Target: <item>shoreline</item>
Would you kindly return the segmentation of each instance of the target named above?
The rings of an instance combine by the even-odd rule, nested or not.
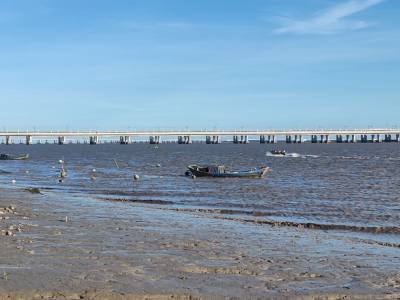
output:
[[[89,299],[97,297],[111,299],[218,299],[222,298],[295,299],[393,299],[400,297],[400,253],[399,249],[338,238],[332,231],[253,224],[226,219],[211,218],[206,215],[189,212],[160,210],[125,202],[121,203],[100,201],[86,196],[80,196],[46,191],[41,194],[33,194],[23,190],[0,189],[0,210],[13,205],[16,211],[0,214],[9,218],[0,220],[0,230],[7,230],[13,225],[13,235],[0,235],[0,299],[33,299],[43,297],[50,299]]]

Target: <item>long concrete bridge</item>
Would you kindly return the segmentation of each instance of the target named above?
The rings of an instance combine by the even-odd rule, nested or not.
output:
[[[143,139],[144,137],[152,144],[158,144],[162,142],[162,137],[170,139],[175,137],[178,144],[191,144],[193,138],[202,139],[208,144],[217,144],[221,143],[223,137],[228,137],[231,142],[238,144],[246,144],[255,139],[262,143],[276,143],[278,139],[283,137],[286,143],[301,143],[307,141],[314,143],[328,143],[332,142],[343,143],[348,143],[393,142],[400,142],[400,129],[389,128],[383,129],[375,128],[377,129],[355,129],[337,130],[333,129],[327,130],[320,129],[316,130],[243,130],[219,131],[221,130],[187,131],[179,130],[173,131],[78,131],[0,131],[0,139],[5,144],[12,144],[15,138],[23,139],[25,144],[30,145],[37,139],[37,143],[43,139],[51,139],[61,145],[73,140],[87,140],[91,144],[97,144],[104,140],[113,140],[123,144],[128,144],[137,139]]]

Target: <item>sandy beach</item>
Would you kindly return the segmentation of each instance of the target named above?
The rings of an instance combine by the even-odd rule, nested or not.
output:
[[[162,206],[100,200],[86,196],[58,194],[50,190],[38,194],[19,189],[1,189],[0,197],[0,299],[219,299],[400,299],[400,249],[370,243],[362,239],[344,237],[340,231],[333,231],[275,226],[215,218],[207,213],[166,210]]]

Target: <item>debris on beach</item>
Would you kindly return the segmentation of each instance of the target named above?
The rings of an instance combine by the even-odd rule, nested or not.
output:
[[[10,215],[16,214],[16,210],[15,206],[11,205],[8,206],[0,208],[0,221],[3,220],[7,222],[3,223],[5,226],[1,228],[0,229],[0,235],[7,236],[11,237],[15,235],[16,232],[21,232],[23,229],[24,225],[22,224],[10,224]]]
[[[4,207],[1,209],[0,210],[0,214],[8,213],[10,214],[14,214],[16,209],[14,206],[10,205],[11,206]]]

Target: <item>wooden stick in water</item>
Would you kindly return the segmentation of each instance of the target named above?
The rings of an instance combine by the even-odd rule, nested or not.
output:
[[[113,159],[114,162],[117,168],[120,169],[120,168],[116,160],[117,159]]]

